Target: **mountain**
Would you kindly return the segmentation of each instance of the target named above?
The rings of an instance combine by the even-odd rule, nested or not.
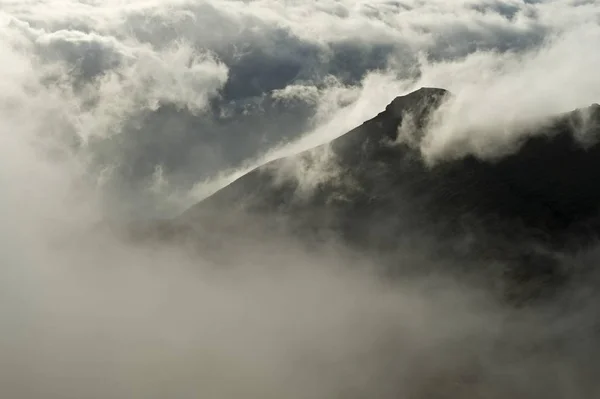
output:
[[[176,221],[178,226],[202,226],[204,230],[253,235],[259,231],[284,232],[312,242],[336,239],[359,251],[375,254],[385,260],[390,270],[401,267],[407,269],[406,253],[421,253],[432,259],[447,263],[451,260],[465,270],[481,267],[482,261],[496,278],[499,274],[527,286],[527,296],[538,290],[565,281],[569,273],[569,256],[591,246],[600,231],[598,215],[600,200],[600,147],[593,139],[600,136],[600,108],[597,104],[553,117],[541,126],[524,133],[512,152],[491,160],[480,159],[474,155],[440,161],[432,165],[425,162],[417,145],[398,139],[399,128],[410,126],[412,137],[422,137],[434,112],[453,95],[443,89],[421,88],[415,92],[396,98],[377,116],[327,144],[296,155],[271,162],[252,171],[185,212]],[[421,270],[432,262],[413,262],[412,267]],[[585,127],[586,141],[580,140],[581,131]]]

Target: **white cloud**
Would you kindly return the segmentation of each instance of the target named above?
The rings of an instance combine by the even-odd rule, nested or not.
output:
[[[550,117],[578,108],[586,107],[600,100],[600,77],[595,71],[600,70],[600,55],[595,49],[600,39],[600,25],[582,25],[558,37],[550,38],[545,46],[525,54],[510,54],[480,53],[474,54],[461,61],[426,66],[421,80],[449,88],[456,96],[443,110],[439,120],[426,139],[422,149],[426,157],[433,159],[439,156],[459,157],[467,153],[473,153],[482,157],[490,157],[511,150],[516,138],[529,127],[541,124]]]

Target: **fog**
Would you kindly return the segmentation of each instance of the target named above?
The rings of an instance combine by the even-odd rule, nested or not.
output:
[[[546,304],[522,309],[513,309],[477,283],[442,272],[453,264],[437,260],[421,249],[408,248],[398,262],[422,262],[429,273],[391,280],[382,272],[378,259],[331,240],[316,247],[273,232],[258,231],[240,241],[224,235],[196,239],[223,243],[207,253],[176,243],[134,243],[119,233],[133,220],[147,221],[175,215],[257,165],[331,140],[382,111],[393,98],[423,86],[444,87],[454,95],[436,115],[420,149],[429,162],[470,153],[488,158],[511,150],[515,135],[553,115],[600,101],[599,3],[594,1],[316,1],[54,0],[0,0],[0,171],[2,224],[0,228],[0,393],[3,398],[334,398],[590,398],[598,396],[595,293],[592,280],[575,280],[561,296]],[[594,250],[571,259],[574,269],[594,266],[597,255]],[[308,185],[329,176],[299,167],[292,170]]]

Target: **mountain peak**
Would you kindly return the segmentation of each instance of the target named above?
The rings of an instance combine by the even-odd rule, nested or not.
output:
[[[561,270],[557,259],[546,254],[567,254],[584,247],[600,236],[600,190],[596,183],[600,178],[600,145],[596,142],[584,148],[576,137],[580,110],[558,116],[551,124],[527,132],[525,142],[511,153],[489,162],[470,155],[428,166],[417,149],[396,143],[398,129],[408,114],[415,129],[424,128],[430,114],[451,94],[443,89],[424,87],[416,91],[396,98],[377,116],[327,144],[330,151],[323,152],[311,150],[257,168],[192,208],[179,219],[182,224],[195,223],[207,228],[224,224],[225,214],[232,231],[251,233],[265,223],[269,230],[283,229],[308,240],[321,234],[339,237],[351,247],[393,258],[403,239],[422,242],[425,251],[447,259],[484,259],[511,265],[520,272],[513,277],[521,282],[540,274],[540,264],[552,273]],[[585,123],[592,137],[600,136],[600,116],[593,111]],[[307,179],[311,190],[304,188]]]
[[[407,112],[414,112],[421,114],[435,108],[440,105],[442,101],[446,99],[451,94],[447,90],[438,88],[427,87],[423,87],[415,91],[405,95],[396,97],[386,108],[386,111],[392,115],[392,116],[400,118]]]

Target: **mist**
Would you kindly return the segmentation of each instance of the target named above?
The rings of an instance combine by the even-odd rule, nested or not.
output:
[[[545,123],[550,116],[600,102],[599,3],[594,1],[416,1],[392,2],[322,1],[295,3],[279,0],[233,1],[156,1],[0,0],[0,171],[2,224],[0,228],[0,395],[6,399],[65,398],[449,398],[592,398],[598,396],[595,274],[578,277],[553,301],[518,309],[506,304],[477,280],[446,272],[457,266],[434,255],[425,240],[416,246],[399,242],[398,268],[424,271],[392,279],[384,272],[381,259],[331,239],[308,243],[291,236],[250,225],[246,234],[229,234],[227,230],[203,231],[191,242],[138,242],[123,234],[133,222],[147,222],[172,217],[260,164],[328,142],[382,111],[393,98],[423,86],[445,87],[454,95],[435,115],[419,148],[429,162],[472,154],[487,159],[512,151],[521,131]],[[318,169],[293,164],[280,178],[300,178],[306,188],[333,176],[326,152],[320,154]],[[593,267],[598,259],[596,248],[568,260],[574,270]],[[214,213],[216,221],[229,217]]]

